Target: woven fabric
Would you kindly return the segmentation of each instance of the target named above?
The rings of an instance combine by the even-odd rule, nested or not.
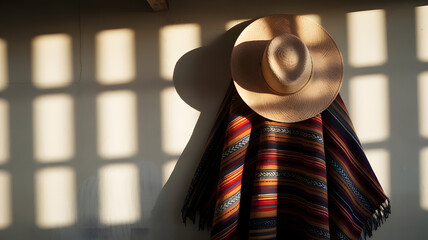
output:
[[[368,237],[390,213],[389,201],[369,164],[356,135],[340,94],[327,110],[309,120],[289,124],[270,121],[258,115],[247,107],[231,87],[226,97],[200,163],[193,180],[182,211],[184,221],[189,218],[195,221],[197,212],[200,216],[200,228],[211,227],[211,239],[356,239]]]

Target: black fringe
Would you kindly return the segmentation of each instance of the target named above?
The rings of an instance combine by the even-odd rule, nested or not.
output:
[[[198,226],[199,230],[211,229],[213,219],[214,215],[214,208],[210,207],[213,211],[209,211],[207,215],[201,215],[201,213],[193,210],[191,212],[190,209],[186,206],[185,205],[182,209],[182,220],[185,226],[187,222],[187,218],[191,220],[193,224],[196,224],[196,219],[200,220],[197,222],[199,222]]]
[[[368,218],[366,223],[363,229],[362,233],[360,237],[360,240],[366,240],[366,239],[371,237],[374,231],[376,230],[385,222],[391,212],[391,208],[390,201],[389,199],[386,199],[372,215]]]
[[[188,218],[195,224],[197,218],[199,218],[199,229],[202,230],[211,227],[214,214],[215,202],[215,198],[212,198],[211,194],[216,191],[218,174],[219,174],[221,158],[226,130],[228,123],[229,110],[231,102],[237,94],[232,80],[217,114],[215,122],[210,134],[210,141],[207,142],[205,149],[194,175],[181,211],[182,215],[182,220],[185,225]]]

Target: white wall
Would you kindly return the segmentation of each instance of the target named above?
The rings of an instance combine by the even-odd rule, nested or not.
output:
[[[360,1],[356,4],[313,1],[209,1],[171,0],[169,12],[152,13],[145,1],[54,1],[46,0],[36,4],[0,3],[0,239],[209,239],[209,232],[199,231],[192,223],[185,227],[181,222],[180,209],[216,112],[230,81],[229,56],[233,42],[245,23],[225,32],[230,21],[254,18],[277,13],[313,14],[334,38],[342,52],[345,64],[344,82],[341,93],[346,102],[355,125],[375,170],[392,201],[392,215],[375,235],[373,239],[421,239],[428,236],[428,134],[428,46],[428,9],[423,2]]]

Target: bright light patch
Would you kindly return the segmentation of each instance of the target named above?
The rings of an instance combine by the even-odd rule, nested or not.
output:
[[[12,222],[12,215],[11,211],[12,207],[11,204],[11,184],[10,175],[7,171],[0,170],[0,230],[4,229],[10,226]]]
[[[419,73],[418,80],[418,98],[419,104],[418,102],[419,112],[419,132],[422,137],[427,138],[428,138],[428,71],[420,74]]]
[[[428,39],[428,6],[421,6],[415,8],[416,22],[416,42],[417,56],[420,61],[428,62],[428,43],[427,45]]]
[[[347,14],[348,32],[349,54],[349,62],[352,67],[361,67],[376,66],[384,64],[387,60],[386,24],[385,10],[378,9],[380,10],[374,10],[354,12]]]
[[[300,15],[302,16],[310,19],[320,25],[321,25],[321,16],[317,14],[308,14],[304,15]]]
[[[421,208],[427,211],[428,211],[428,147],[422,149],[420,153],[419,171],[419,175],[420,197],[420,204]]]
[[[137,151],[137,136],[138,132],[137,125],[137,96],[133,91],[125,90],[119,91],[110,91],[101,93],[97,97],[97,118],[98,152],[100,156],[106,159],[123,158],[133,156]]]
[[[234,20],[228,21],[225,25],[225,30],[227,31],[234,27],[235,26],[246,21],[251,20],[249,19],[237,19],[239,20]]]
[[[8,82],[8,73],[7,48],[7,42],[3,39],[0,38],[0,91],[4,90],[7,86]]]
[[[74,224],[76,220],[76,197],[75,174],[71,168],[65,167],[54,167],[50,168],[47,168],[37,171],[35,177],[36,225],[42,228],[56,228],[69,226]]]
[[[72,82],[72,40],[70,36],[66,34],[50,34],[48,35],[42,35],[34,38],[32,42],[32,55],[33,77],[33,82],[36,87],[41,88],[47,88],[64,87]]]
[[[9,157],[10,157],[9,132],[9,105],[7,101],[3,99],[0,99],[0,164],[3,164],[8,161]]]
[[[74,155],[74,103],[72,97],[66,94],[53,94],[49,95],[44,95],[36,98],[33,103],[34,133],[34,152],[36,160],[40,162],[58,162],[70,160]]]
[[[183,55],[189,51],[201,46],[201,30],[199,24],[185,24],[171,25],[165,26],[161,28],[159,33],[160,37],[160,74],[163,79],[168,80],[172,80],[173,76],[174,69],[177,62]]]
[[[162,185],[165,185],[173,171],[177,162],[176,158],[175,160],[171,160],[163,164],[162,169]]]
[[[174,87],[170,87],[161,91],[161,109],[162,139],[162,147],[165,152],[172,155],[177,155],[181,154],[190,138],[197,121],[200,113],[186,104],[178,95]]]
[[[388,138],[390,133],[389,110],[388,79],[385,75],[379,74],[374,75],[367,75],[355,77],[350,80],[350,113],[358,135],[362,143],[366,143],[382,141]]]
[[[99,186],[100,208],[99,210],[101,223],[109,225],[129,224],[138,221],[140,218],[139,182],[138,173],[138,168],[133,164],[113,164],[102,167],[99,171],[99,179],[100,183]]]
[[[391,192],[391,186],[390,181],[391,183],[390,172],[390,156],[389,152],[385,149],[370,149],[365,151],[367,157],[374,172],[386,194],[386,195],[390,196]]]
[[[96,75],[99,83],[108,85],[111,84],[123,84],[134,80],[136,76],[136,67],[135,44],[135,34],[133,30],[129,29],[118,29],[114,30],[107,30],[99,32],[96,36]]]

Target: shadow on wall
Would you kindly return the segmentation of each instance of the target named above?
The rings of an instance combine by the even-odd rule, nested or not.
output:
[[[393,215],[375,235],[376,239],[417,239],[428,234],[424,224],[428,221],[427,140],[428,133],[427,69],[428,49],[424,43],[428,41],[428,8],[415,3],[385,3],[381,1],[355,5],[339,5],[329,2],[324,6],[307,3],[292,4],[278,1],[263,5],[256,1],[228,3],[228,9],[218,2],[206,1],[191,4],[187,1],[171,1],[170,12],[150,13],[145,6],[132,0],[124,1],[120,7],[109,0],[103,8],[98,8],[99,0],[89,3],[71,0],[60,4],[47,0],[44,5],[4,4],[0,9],[0,239],[7,239],[194,239],[209,239],[209,233],[200,231],[190,223],[186,228],[181,222],[180,209],[221,101],[230,82],[229,57],[234,41],[247,22],[226,31],[240,19],[248,19],[276,13],[317,13],[311,16],[322,24],[337,42],[345,60],[345,73],[342,94],[348,106],[355,125],[378,177],[391,197]]]
[[[208,238],[208,231],[202,231],[193,236],[196,226],[187,226],[192,231],[185,231],[181,216],[181,211],[182,205],[187,193],[187,190],[199,160],[197,156],[201,156],[203,148],[205,147],[205,142],[208,137],[210,127],[214,124],[215,117],[218,109],[227,89],[231,83],[229,60],[234,43],[239,34],[249,23],[248,21],[237,25],[218,38],[215,42],[207,46],[195,49],[187,53],[180,58],[176,65],[174,72],[174,83],[178,93],[185,102],[194,108],[201,112],[191,137],[175,166],[174,170],[162,190],[153,210],[153,223],[167,220],[172,222],[166,222],[167,227],[164,225],[154,224],[151,229],[152,239],[169,239],[177,234],[182,238],[194,237],[198,236]],[[176,234],[166,231],[164,229],[169,229]]]
[[[140,69],[158,68],[153,59],[141,60],[136,58],[142,53],[158,57],[157,47],[158,39],[157,35],[143,39],[155,43],[149,46],[136,48],[137,41],[142,39],[137,33],[138,27],[145,28],[144,24],[129,27],[129,20],[122,17],[110,17],[108,27],[103,22],[106,18],[97,18],[99,12],[92,9],[79,11],[78,1],[66,1],[59,5],[45,0],[46,5],[35,5],[4,4],[0,11],[0,193],[0,239],[130,239],[135,236],[146,236],[150,212],[162,187],[162,162],[165,157],[160,148],[159,132],[146,128],[139,128],[141,119],[159,130],[159,100],[157,95],[159,84],[154,86],[142,80]],[[140,152],[151,148],[152,156]],[[146,140],[140,136],[153,136]],[[138,64],[145,65],[137,69]]]

